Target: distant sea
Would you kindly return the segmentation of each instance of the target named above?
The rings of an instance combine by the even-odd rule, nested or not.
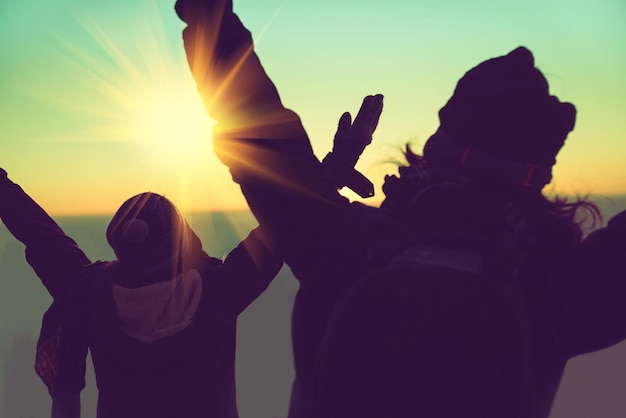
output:
[[[50,400],[46,389],[34,372],[35,344],[38,336],[42,315],[51,303],[50,296],[25,261],[23,247],[0,223],[0,418],[49,418]],[[238,322],[237,365],[238,403],[241,418],[282,418],[286,416],[293,371],[290,336],[290,319],[291,309],[298,285],[288,268],[284,267],[267,291],[256,300],[240,317]],[[551,418],[621,418],[626,417],[626,342],[606,350],[573,359],[568,366]],[[206,252],[217,257],[225,256],[257,223],[248,211],[236,212],[217,212],[193,214],[188,220],[201,238]],[[70,237],[74,238],[92,260],[111,260],[114,256],[105,239],[105,230],[111,216],[86,216],[82,217],[57,217],[57,221]],[[92,366],[88,360],[87,386],[82,395],[82,417],[95,418],[97,395]],[[626,199],[616,198],[598,202],[608,218],[620,208],[626,208]]]

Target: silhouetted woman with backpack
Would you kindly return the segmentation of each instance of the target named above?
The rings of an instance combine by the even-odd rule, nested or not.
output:
[[[532,53],[524,47],[484,62],[465,74],[440,113],[440,128],[426,143],[422,157],[407,150],[408,165],[399,169],[399,176],[388,176],[383,189],[387,198],[378,209],[343,199],[316,158],[297,114],[284,108],[278,94],[254,52],[251,37],[232,10],[231,0],[178,0],[177,12],[188,25],[183,33],[189,64],[211,117],[215,118],[214,142],[217,155],[229,167],[261,225],[271,233],[300,284],[293,311],[292,334],[296,376],[290,404],[290,418],[312,417],[547,418],[568,358],[610,346],[626,338],[626,221],[624,212],[585,238],[577,215],[598,213],[591,203],[551,201],[542,195],[559,151],[575,123],[575,107],[551,95],[544,75],[535,67]],[[363,148],[363,127],[371,138],[382,108],[382,96],[367,96],[359,112],[357,133],[340,138],[341,148]],[[339,124],[351,131],[350,117],[343,117]]]

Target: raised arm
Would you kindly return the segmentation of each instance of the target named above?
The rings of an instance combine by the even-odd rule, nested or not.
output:
[[[16,239],[22,242],[25,246],[26,259],[53,297],[57,297],[65,284],[65,281],[74,270],[91,265],[91,261],[77,245],[36,202],[25,193],[21,187],[10,180],[4,170],[0,169],[0,217],[7,228]]]
[[[285,243],[294,229],[294,219],[307,207],[345,204],[318,159],[314,155],[307,136],[297,115],[284,108],[274,85],[267,75],[254,51],[251,35],[232,11],[232,2],[227,0],[179,0],[176,5],[177,14],[188,24],[183,33],[184,43],[190,67],[209,115],[217,121],[213,134],[216,155],[230,168],[234,180],[239,183],[252,211],[264,228],[279,236],[280,243]]]
[[[183,32],[184,45],[190,69],[197,84],[199,92],[210,116],[222,125],[227,125],[237,132],[251,129],[255,135],[261,127],[266,127],[268,133],[283,132],[286,114],[274,122],[282,129],[274,129],[266,123],[268,116],[284,110],[277,91],[262,67],[255,53],[251,35],[233,12],[232,0],[178,0],[176,4],[176,12],[187,25]],[[289,122],[297,122],[297,117],[292,115]],[[227,131],[227,127],[223,126],[219,131]],[[253,121],[264,122],[260,124]]]
[[[215,269],[212,285],[216,287],[213,291],[215,298],[215,303],[225,315],[233,317],[237,316],[265,290],[281,269],[283,260],[274,251],[275,246],[262,228],[258,227],[251,232],[236,248],[231,251],[221,265]]]
[[[538,274],[527,286],[528,302],[536,316],[531,319],[538,334],[536,338],[544,340],[562,355],[573,356],[606,348],[626,339],[626,210],[612,219],[607,226],[592,233],[580,244],[551,264],[554,268],[547,270],[548,276]]]
[[[333,170],[326,170],[313,153],[308,137],[297,115],[284,107],[274,85],[267,75],[254,51],[254,45],[249,31],[245,29],[232,9],[232,2],[227,0],[178,0],[176,7],[178,14],[188,25],[182,34],[190,67],[209,115],[217,121],[213,134],[215,153],[229,167],[234,180],[239,183],[252,211],[263,228],[276,239],[278,251],[300,280],[314,276],[328,263],[338,264],[349,253],[363,251],[354,247],[355,242],[366,244],[357,237],[360,227],[349,208],[348,201],[336,192],[345,182],[331,179]],[[348,163],[340,162],[340,172],[354,163],[363,149],[369,142],[382,108],[382,96],[369,96],[352,124],[347,115],[342,118],[333,154],[346,152],[357,156],[345,158]],[[345,135],[353,127],[370,135],[360,142],[351,144],[356,136]]]
[[[264,140],[288,139],[291,154],[298,150],[304,159],[317,161],[313,154],[307,137],[297,115],[283,107],[277,90],[265,72],[255,52],[251,35],[233,12],[232,0],[177,0],[176,9],[179,17],[189,25],[183,32],[184,44],[189,65],[208,113],[218,124],[214,134],[218,146],[216,152],[231,168],[238,169],[237,165],[243,165],[245,159],[252,159],[257,157],[244,155],[233,161],[234,156],[229,151],[232,142],[245,139],[256,142],[255,146],[262,147]],[[354,174],[347,173],[355,164],[366,146],[370,144],[382,110],[382,95],[366,96],[353,124],[350,113],[345,112],[340,119],[332,153],[326,156],[333,183],[340,187],[353,185]],[[361,187],[355,186],[356,192],[361,191]],[[365,184],[361,178],[356,184]],[[364,197],[372,193],[364,191]]]
[[[576,316],[580,318],[580,334],[582,338],[575,344],[576,354],[602,349],[626,339],[626,210],[610,220],[607,226],[589,235],[581,245],[574,257],[574,270],[578,276],[577,280],[580,284],[574,289],[579,292],[578,299],[573,300],[573,308]]]

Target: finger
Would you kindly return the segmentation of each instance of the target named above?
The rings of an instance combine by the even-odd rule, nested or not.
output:
[[[383,95],[378,94],[376,95],[370,95],[365,97],[354,122],[355,129],[362,130],[373,133],[377,126],[379,121],[383,106]]]
[[[384,97],[381,93],[374,96],[372,108],[368,120],[373,133],[379,122],[380,117],[382,113],[383,107],[383,101]]]
[[[334,137],[335,140],[339,139],[340,140],[348,139],[350,137],[350,133],[352,124],[352,120],[350,112],[344,112],[340,118],[338,123],[338,127],[336,133]]]
[[[360,108],[354,121],[354,125],[363,125],[367,119],[368,119],[372,109],[374,96],[368,94],[363,100]]]

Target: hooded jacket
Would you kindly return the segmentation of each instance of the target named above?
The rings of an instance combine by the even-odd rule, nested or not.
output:
[[[238,417],[235,393],[235,344],[237,316],[266,288],[283,264],[268,247],[261,231],[256,229],[222,261],[209,256],[199,248],[192,265],[168,280],[133,288],[125,287],[119,283],[129,283],[137,272],[117,261],[92,263],[74,241],[47,215],[45,211],[2,171],[0,178],[0,217],[11,233],[25,245],[26,258],[53,298],[53,304],[44,316],[37,352],[37,372],[47,385],[53,400],[53,416],[66,418],[80,415],[79,393],[84,386],[85,357],[88,347],[92,355],[99,395],[97,418],[149,417],[207,417],[234,418]]]

